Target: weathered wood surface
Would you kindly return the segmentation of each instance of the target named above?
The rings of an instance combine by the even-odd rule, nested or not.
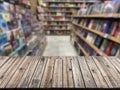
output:
[[[28,57],[23,56],[25,57],[0,57],[0,88],[120,88],[120,57],[42,57],[36,56],[32,57],[26,56]]]

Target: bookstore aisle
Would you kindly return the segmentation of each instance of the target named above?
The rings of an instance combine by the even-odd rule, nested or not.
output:
[[[47,36],[47,45],[45,50],[43,56],[77,56],[77,54],[73,46],[71,45],[70,40],[70,36]]]

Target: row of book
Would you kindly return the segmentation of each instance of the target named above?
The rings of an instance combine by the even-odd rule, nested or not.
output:
[[[15,11],[13,8],[12,12],[11,9],[9,9],[11,5],[10,3],[4,2],[2,3],[0,3],[0,56],[18,56],[25,55],[30,49],[29,47],[31,46],[32,48],[32,44],[31,43],[35,44],[36,40],[38,43],[39,37],[34,34],[33,31],[40,30],[39,25],[41,24],[39,23],[38,23],[33,20],[35,18],[30,18],[34,16],[31,15],[34,15],[32,10],[24,8],[19,6],[20,5],[13,5],[12,3],[12,5],[14,9],[15,7]],[[33,38],[32,40],[29,39]],[[34,38],[35,36],[37,38]],[[37,28],[34,28],[35,27]]]
[[[89,6],[91,7],[86,7],[86,5],[81,8],[78,12],[77,15],[79,16],[80,15],[84,15],[97,14],[105,14],[116,13],[120,13],[120,1],[110,0],[106,1],[104,1],[104,3],[100,4],[102,3],[97,3],[93,5]]]
[[[59,30],[61,31],[55,30],[46,30],[45,34],[46,32],[46,35],[70,35],[70,31],[68,30]]]
[[[49,29],[52,30],[58,30],[56,29],[61,30],[65,30],[66,29],[67,30],[71,28],[72,27],[66,26],[49,26]]]
[[[49,20],[53,20],[53,21],[57,20],[64,21],[68,21],[69,19],[70,18],[60,17],[53,17],[49,16],[46,18],[49,22]]]
[[[111,20],[107,19],[80,19],[80,21],[79,19],[77,23],[76,20],[73,22],[79,24],[90,29],[92,29],[103,33],[104,34],[110,34],[108,35],[113,36],[119,39],[120,39],[120,28],[119,30],[120,26],[120,21],[119,20],[109,19]]]
[[[67,12],[69,13],[65,12],[61,12],[57,11],[58,12],[48,12],[49,17],[50,15],[63,16],[72,15],[72,12]]]
[[[26,43],[25,45],[26,40],[25,36],[27,36],[29,32],[28,29],[31,30],[27,25],[29,23],[24,24],[26,23],[22,23],[21,25],[21,21],[24,17],[25,20],[24,16],[25,15],[20,13],[22,12],[16,13],[18,9],[19,10],[17,6],[15,6],[12,4],[5,2],[2,3],[0,3],[0,56],[2,55],[9,56],[7,55],[12,55],[16,53],[16,55],[20,55],[26,52]],[[16,8],[16,12],[12,12],[14,11],[14,8]]]
[[[65,7],[71,7],[78,6],[78,7],[82,4],[76,3],[72,4],[68,3],[60,4],[62,3],[54,3],[50,4],[50,3],[46,5],[51,6],[55,7],[53,6]]]
[[[83,37],[87,40],[85,41],[87,41],[95,46],[100,50],[106,54],[106,55],[111,56],[116,56],[114,55],[118,54],[120,46],[118,46],[120,45],[107,39],[105,39],[95,34],[89,32],[83,29],[77,29],[76,27],[77,32]],[[83,48],[84,46],[85,45],[81,43],[81,39],[80,42],[78,43],[80,43]]]
[[[99,54],[92,48],[88,45],[81,39],[79,37],[75,35],[77,46],[78,44],[82,46],[82,48],[86,51],[89,56],[94,56],[92,55],[96,56],[99,56]],[[78,45],[79,54],[80,56],[84,56],[83,51],[82,53],[82,49],[81,51]]]
[[[63,12],[67,11],[72,12],[76,12],[80,9],[78,8],[52,8],[52,7],[48,9],[50,10],[45,12]]]
[[[95,0],[45,0],[45,2],[79,2],[92,1],[97,1]]]

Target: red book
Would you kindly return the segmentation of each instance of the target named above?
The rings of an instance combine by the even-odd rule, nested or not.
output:
[[[120,23],[119,21],[117,29],[115,33],[115,37],[119,39],[120,39]]]
[[[112,36],[115,36],[116,32],[119,28],[119,26],[118,22],[115,22],[113,29],[111,33]]]
[[[113,42],[111,42],[108,47],[106,51],[106,54],[109,56],[111,52],[112,48],[113,47],[115,43]]]
[[[91,21],[89,25],[90,30],[92,27],[93,29],[94,23],[95,25],[95,20],[91,20]]]

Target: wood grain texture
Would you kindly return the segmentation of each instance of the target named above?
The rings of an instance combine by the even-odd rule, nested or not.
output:
[[[73,74],[72,66],[71,62],[72,58],[71,57],[67,58],[69,57],[64,57],[63,60],[63,88],[70,88],[74,87]]]
[[[54,69],[53,78],[52,87],[54,88],[58,88],[62,87],[62,78],[63,80],[62,75],[63,75],[62,70],[62,61],[64,61],[60,58],[59,60],[59,57],[55,59],[55,64]]]
[[[36,56],[32,57],[28,56],[20,57],[9,57],[1,56],[0,59],[0,88],[120,88],[120,58],[118,57],[103,57],[99,56],[93,57],[44,57]]]
[[[6,88],[16,88],[18,85],[23,75],[30,63],[32,58],[27,56],[23,62],[20,66],[16,71],[15,73],[8,84],[7,84]]]
[[[83,77],[86,89],[87,88],[96,88],[96,84],[93,78],[88,66],[86,62],[84,57],[78,58],[80,57],[77,58],[80,66]]]
[[[75,88],[84,88],[86,86],[84,84],[82,75],[80,69],[78,62],[78,61],[74,56],[72,61],[71,59],[72,65],[73,74],[74,80]]]
[[[43,77],[43,75],[46,65],[48,58],[49,57],[44,58],[43,56],[39,61],[35,71],[31,80],[29,84],[29,88],[37,88],[35,87],[39,88],[40,86],[41,81]]]
[[[107,88],[108,86],[106,82],[98,68],[91,57],[86,57],[88,58],[85,57],[86,60],[89,67],[90,71],[91,72],[94,79],[98,88]]]
[[[53,77],[54,70],[55,58],[53,57],[49,57],[47,61],[46,67],[44,72],[41,84],[41,86],[39,87],[44,88],[51,88],[52,87]]]
[[[101,59],[101,57],[96,57],[99,62],[100,63],[102,67],[105,71],[113,87],[118,87],[118,85],[116,81],[116,79],[113,75],[112,73],[114,73],[109,70],[111,67],[108,66],[110,65],[107,65],[107,62],[106,64],[104,58]]]

